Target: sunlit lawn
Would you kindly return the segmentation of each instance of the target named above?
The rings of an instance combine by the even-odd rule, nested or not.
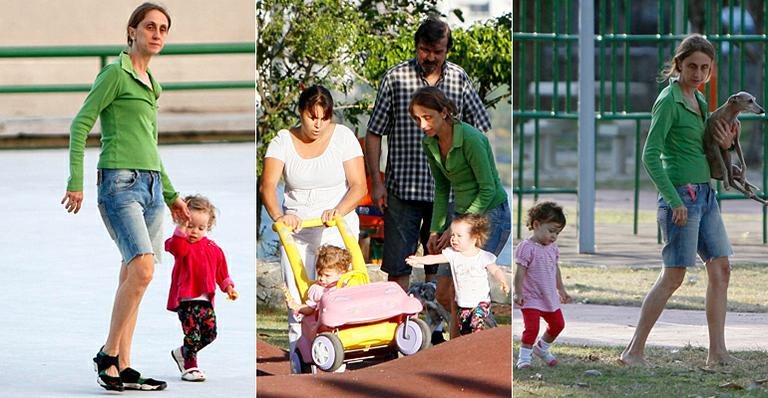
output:
[[[553,354],[557,356],[559,363],[556,367],[548,367],[535,357],[531,369],[513,370],[513,394],[515,398],[528,397],[725,397],[768,397],[768,355],[763,351],[735,352],[735,356],[745,361],[734,366],[706,368],[705,364],[706,350],[702,348],[688,347],[672,349],[648,348],[646,353],[652,368],[631,368],[622,366],[616,360],[622,348],[616,347],[589,347],[558,344],[552,347]],[[519,351],[519,341],[513,345],[515,362]]]

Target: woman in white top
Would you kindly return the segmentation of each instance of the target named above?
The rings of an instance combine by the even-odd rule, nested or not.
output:
[[[332,122],[333,100],[328,90],[322,86],[315,85],[304,90],[300,96],[298,106],[301,124],[289,130],[281,130],[270,143],[265,156],[263,173],[260,180],[260,192],[263,203],[270,217],[275,221],[281,221],[294,231],[294,239],[299,250],[308,278],[315,280],[315,252],[323,243],[343,247],[343,242],[337,228],[319,228],[301,229],[302,219],[320,218],[324,221],[339,215],[344,217],[353,234],[359,234],[359,221],[354,209],[367,192],[362,151],[355,134],[345,126]],[[286,284],[294,299],[301,301],[292,271],[284,250],[281,250],[281,263]],[[289,324],[289,344],[292,353],[301,332],[300,322],[288,310]],[[281,207],[278,201],[277,186],[282,175],[284,182],[284,201]]]

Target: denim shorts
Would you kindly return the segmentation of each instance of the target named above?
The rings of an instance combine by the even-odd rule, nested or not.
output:
[[[405,262],[405,258],[415,253],[419,242],[426,248],[430,230],[433,202],[402,200],[396,197],[392,192],[388,190],[387,201],[387,207],[384,212],[384,233],[383,254],[381,270],[392,277],[411,275],[412,267]],[[434,275],[437,271],[437,265],[425,266],[425,273]]]
[[[511,234],[511,213],[509,204],[506,200],[496,207],[486,212],[485,215],[489,222],[489,232],[488,237],[483,246],[483,250],[490,252],[497,256],[500,254],[508,241]],[[450,266],[441,266],[438,272],[439,276],[451,276]]]
[[[687,223],[682,227],[675,225],[672,221],[673,210],[665,200],[659,194],[657,217],[663,240],[662,256],[665,267],[689,267],[695,265],[697,253],[704,263],[713,258],[731,256],[733,252],[727,233],[720,214],[714,191],[708,183],[682,185],[675,188],[687,209]]]
[[[162,186],[159,172],[153,171],[117,169],[98,169],[98,207],[104,223],[111,237],[115,242],[121,254],[123,263],[127,264],[136,256],[142,254],[154,254],[155,261],[159,262],[162,246],[162,223],[165,205],[162,194]]]

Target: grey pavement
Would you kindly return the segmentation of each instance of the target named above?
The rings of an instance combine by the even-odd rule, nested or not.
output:
[[[158,116],[158,125],[160,134],[178,133],[193,134],[216,132],[254,132],[255,116],[253,112],[188,113],[166,113],[160,112]],[[46,116],[34,117],[8,116],[0,117],[0,139],[12,138],[21,136],[28,137],[51,136],[68,136],[73,115],[67,116]],[[94,126],[92,133],[100,133],[100,125],[98,121]]]
[[[5,221],[0,229],[0,262],[4,291],[3,325],[0,329],[0,397],[76,397],[102,395],[107,392],[97,385],[91,359],[105,340],[119,268],[119,253],[105,230],[96,206],[95,173],[98,151],[89,147],[85,157],[85,198],[83,210],[77,215],[68,214],[60,204],[66,185],[68,162],[67,149],[0,150],[0,187]],[[183,382],[169,351],[180,345],[183,337],[177,315],[165,309],[173,259],[166,252],[143,299],[134,338],[133,366],[146,375],[168,381],[168,389],[159,394],[165,397],[250,397],[255,395],[255,224],[254,145],[250,143],[161,146],[160,151],[165,166],[177,190],[184,194],[200,193],[208,196],[220,210],[217,225],[208,235],[221,246],[227,256],[230,272],[241,298],[233,303],[217,292],[218,339],[199,353],[199,365],[207,372],[208,380],[202,383]],[[164,236],[170,236],[173,228],[168,212],[164,225]]]
[[[602,305],[568,304],[561,307],[567,324],[557,341],[562,343],[590,345],[624,346],[630,341],[638,320],[640,309],[636,307],[626,307]],[[708,335],[704,311],[666,309],[650,333],[647,346],[678,347],[689,345],[707,348],[708,344]],[[725,331],[727,347],[731,350],[768,350],[768,341],[764,338],[768,330],[768,313],[740,313],[732,312],[727,314]],[[519,312],[515,312],[513,323],[514,339],[519,340],[523,326]],[[542,322],[542,332],[546,326]]]
[[[640,224],[638,234],[634,236],[632,224],[597,224],[595,228],[596,251],[591,254],[578,254],[576,217],[569,216],[568,225],[558,239],[562,263],[589,266],[602,266],[661,267],[661,245],[657,243],[656,223]],[[567,304],[562,307],[567,326],[557,341],[577,344],[625,346],[631,338],[639,316],[640,308],[615,306],[579,304]],[[768,265],[768,246],[762,243],[762,207],[755,202],[744,200],[723,201],[722,208],[723,213],[740,215],[739,221],[726,221],[726,226],[735,254],[731,259],[732,264],[746,263]],[[666,309],[650,334],[648,341],[649,346],[681,347],[689,344],[704,347],[708,345],[705,311],[678,310]],[[768,340],[764,339],[768,331],[768,313],[742,313],[728,312],[726,322],[726,341],[730,350],[768,350]],[[598,190],[596,197],[596,213],[607,209],[632,211],[632,191]],[[642,191],[640,197],[640,210],[655,211],[656,191]],[[576,199],[574,195],[554,195],[548,198],[553,199],[567,207],[576,208]],[[513,316],[514,339],[519,339],[522,328],[522,319],[516,309]]]

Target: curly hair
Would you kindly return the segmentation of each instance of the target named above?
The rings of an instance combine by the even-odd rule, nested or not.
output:
[[[210,231],[216,223],[216,215],[217,209],[210,201],[207,197],[200,195],[188,195],[183,199],[187,204],[189,211],[194,210],[203,212],[207,212],[209,216],[209,224],[207,230]]]
[[[488,238],[490,228],[490,224],[488,220],[484,215],[472,213],[458,214],[452,219],[452,224],[462,222],[470,226],[470,235],[477,240],[475,244],[479,247],[483,246]]]
[[[352,261],[351,254],[345,249],[330,245],[323,245],[318,248],[317,258],[315,266],[317,272],[329,269],[333,269],[341,273],[345,273],[350,269],[351,261]]]
[[[566,223],[566,218],[562,207],[553,201],[543,201],[536,204],[528,210],[526,224],[529,230],[533,230],[533,222],[537,221],[540,223],[548,223],[553,222],[558,224],[562,227],[565,227]]]

